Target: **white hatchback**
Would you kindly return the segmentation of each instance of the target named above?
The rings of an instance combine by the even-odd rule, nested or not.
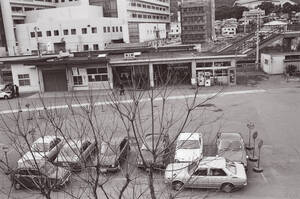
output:
[[[174,161],[177,162],[191,162],[193,161],[202,159],[203,155],[203,141],[202,134],[200,133],[180,133],[177,139],[176,144],[176,148]]]

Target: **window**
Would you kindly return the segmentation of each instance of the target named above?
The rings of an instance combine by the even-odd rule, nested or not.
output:
[[[116,32],[120,31],[119,30],[118,28],[120,27],[116,26]]]
[[[106,27],[103,27],[103,32],[106,33]]]
[[[46,31],[46,34],[49,38],[51,35],[51,31]]]
[[[122,32],[122,26],[120,26],[120,32]]]
[[[200,169],[196,170],[193,174],[193,175],[198,176],[207,176],[207,169]]]
[[[59,31],[58,30],[54,30],[54,36],[59,36]]]
[[[31,38],[34,38],[35,36],[35,32],[31,32],[30,34]]]
[[[88,51],[89,49],[89,45],[83,45],[83,49],[84,51]]]
[[[87,34],[87,28],[82,28],[81,31],[82,29],[82,34]]]
[[[115,32],[115,27],[113,26],[112,28],[112,32]]]
[[[265,64],[268,65],[268,59],[265,59]]]
[[[64,35],[68,35],[69,33],[68,29],[64,29],[63,31]]]
[[[107,32],[110,32],[110,27],[107,27]]]
[[[76,35],[76,29],[71,29],[71,33],[72,35]]]
[[[30,86],[30,79],[29,74],[19,74],[18,77],[19,82],[19,86]]]
[[[26,8],[23,10],[27,11],[31,11],[35,9],[30,7],[25,7]]]
[[[108,81],[108,79],[107,68],[88,68],[87,71],[88,77],[88,81],[91,82]]]
[[[40,31],[38,31],[37,34],[38,37],[42,37],[42,32]]]
[[[74,85],[82,85],[83,84],[82,77],[83,76],[73,76],[73,79]]]
[[[97,27],[92,27],[92,33],[97,33]]]
[[[93,50],[99,50],[99,45],[98,44],[94,44],[93,46]]]
[[[211,169],[211,175],[214,176],[227,176],[223,169]]]

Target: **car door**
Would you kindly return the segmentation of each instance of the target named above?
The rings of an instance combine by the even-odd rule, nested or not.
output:
[[[208,173],[208,169],[206,168],[199,168],[195,170],[191,176],[190,179],[187,184],[188,184],[189,187],[196,188],[207,188],[209,186]]]
[[[209,171],[209,187],[212,188],[219,188],[223,183],[228,182],[228,176],[226,172],[221,168],[211,168]]]

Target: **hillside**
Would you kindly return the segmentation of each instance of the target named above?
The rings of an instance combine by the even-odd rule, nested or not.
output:
[[[224,6],[233,6],[233,5],[235,1],[236,0],[215,0],[215,4],[216,8]],[[295,2],[299,4],[300,4],[300,0],[292,0]]]

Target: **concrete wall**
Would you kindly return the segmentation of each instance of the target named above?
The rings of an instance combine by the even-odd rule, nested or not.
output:
[[[50,21],[47,23],[35,23],[23,24],[17,25],[16,32],[17,37],[19,42],[19,46],[21,54],[30,54],[32,50],[37,50],[37,42],[39,42],[42,49],[42,51],[46,51],[46,46],[49,45],[52,50],[54,49],[53,45],[60,42],[64,41],[66,44],[66,50],[75,51],[83,51],[83,45],[89,45],[89,49],[93,51],[93,45],[98,43],[99,50],[103,50],[105,48],[105,44],[111,43],[111,40],[123,39],[123,32],[120,32],[120,27],[123,26],[117,18],[103,18],[87,19],[83,19],[64,21]],[[42,31],[42,37],[31,37],[31,32],[35,32],[35,27],[37,27],[37,31]],[[110,27],[110,32],[107,31],[104,33],[103,27]],[[118,32],[112,32],[112,27],[118,27]],[[82,28],[87,28],[87,34],[82,34]],[[71,35],[71,29],[76,29],[76,35]],[[54,30],[59,30],[59,36],[54,36]],[[92,33],[92,28],[97,27],[97,33]],[[46,36],[46,31],[51,31],[51,36]],[[64,30],[68,30],[68,35],[64,35]]]
[[[11,67],[13,78],[13,83],[17,85],[20,87],[19,88],[19,92],[38,92],[40,88],[39,87],[38,72],[35,66],[25,66],[22,64],[12,64]],[[20,75],[21,74],[29,74],[30,81],[30,85],[28,86],[19,86],[19,85],[19,80],[18,75]]]
[[[103,10],[101,7],[95,6],[91,6],[83,5],[81,6],[75,6],[50,9],[39,10],[29,11],[26,12],[26,18],[25,23],[47,22],[60,21],[67,21],[74,20],[91,18],[92,19],[96,19],[100,17],[103,17]]]
[[[162,24],[148,23],[140,23],[139,26],[139,34],[140,42],[141,42],[158,39],[156,36],[156,31],[159,30],[159,39],[163,39],[166,38],[166,24]]]

